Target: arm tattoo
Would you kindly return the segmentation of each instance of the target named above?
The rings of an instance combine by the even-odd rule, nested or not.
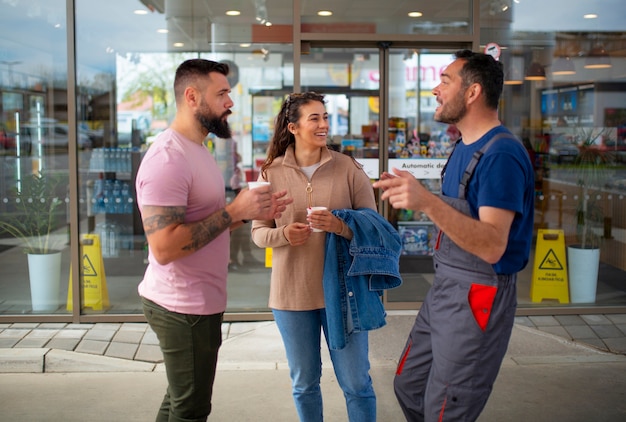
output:
[[[143,224],[146,235],[152,234],[161,229],[173,224],[183,224],[185,216],[185,207],[150,207],[146,206],[144,209],[144,214],[149,210],[154,211],[154,213],[143,220]]]
[[[225,230],[229,228],[232,222],[230,215],[225,210],[221,210],[196,223],[189,224],[189,228],[191,232],[191,243],[183,247],[183,250],[191,250],[196,251],[212,241]]]
[[[192,223],[184,223],[186,207],[156,207],[144,206],[144,214],[150,210],[154,213],[146,217],[143,221],[144,229],[146,236],[150,235],[162,229],[171,225],[184,225],[189,229],[191,237],[190,242],[182,247],[182,250],[189,251],[196,251],[212,241],[225,230],[229,228],[232,222],[231,216],[225,210],[221,210],[210,215],[206,218],[200,221]]]

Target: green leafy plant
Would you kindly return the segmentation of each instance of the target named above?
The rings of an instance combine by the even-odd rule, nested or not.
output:
[[[13,188],[9,195],[9,205],[14,208],[0,218],[0,232],[5,232],[23,241],[24,252],[34,254],[47,254],[56,252],[52,236],[52,232],[57,226],[56,211],[63,202],[55,195],[56,189],[60,183],[59,177],[41,172],[37,174],[30,174],[20,181],[19,185]]]
[[[580,196],[576,212],[577,233],[581,248],[599,248],[602,238],[601,234],[604,221],[604,216],[602,207],[592,193],[592,191],[603,187],[612,174],[613,155],[600,147],[598,143],[600,139],[610,137],[611,133],[609,129],[579,128],[576,135],[578,143],[579,153],[576,159],[574,168],[577,184],[580,188]]]

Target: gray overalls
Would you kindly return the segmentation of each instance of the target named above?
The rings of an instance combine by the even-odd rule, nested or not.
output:
[[[499,275],[494,272],[492,265],[458,247],[440,229],[434,256],[435,277],[434,281],[417,316],[398,366],[394,382],[395,392],[407,421],[475,421],[487,402],[507,348],[513,326],[517,302],[516,287],[516,275]],[[480,151],[475,153],[467,168],[459,189],[459,199],[441,196],[445,202],[466,215],[470,215],[470,209],[466,197],[466,187],[479,160],[492,143],[504,134],[495,135]]]

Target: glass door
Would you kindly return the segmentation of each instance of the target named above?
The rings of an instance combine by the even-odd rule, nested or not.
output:
[[[389,48],[387,58],[386,84],[388,82],[385,132],[387,144],[385,170],[396,168],[410,172],[435,194],[440,192],[440,173],[454,143],[459,135],[454,127],[433,121],[433,116],[437,104],[431,90],[438,84],[441,71],[452,61],[451,50],[438,53],[431,53],[409,48]],[[398,288],[388,291],[385,298],[388,309],[404,309],[415,307],[414,303],[423,301],[432,283],[433,271],[432,256],[436,239],[436,228],[424,214],[405,209],[397,210],[388,206],[383,210],[388,219],[398,230],[403,243],[400,261],[400,269],[404,283]]]

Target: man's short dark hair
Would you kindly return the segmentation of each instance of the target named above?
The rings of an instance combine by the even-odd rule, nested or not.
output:
[[[497,109],[500,97],[503,89],[504,73],[502,63],[496,60],[490,55],[473,52],[469,50],[460,50],[455,53],[455,58],[464,60],[465,62],[460,72],[464,85],[467,87],[473,83],[477,83],[482,86],[485,96],[486,105],[491,108]]]
[[[204,59],[189,59],[180,64],[176,71],[174,85],[175,98],[178,99],[183,95],[185,88],[197,78],[202,77],[207,77],[212,72],[217,72],[227,76],[229,72],[229,67],[226,63],[222,63]]]

